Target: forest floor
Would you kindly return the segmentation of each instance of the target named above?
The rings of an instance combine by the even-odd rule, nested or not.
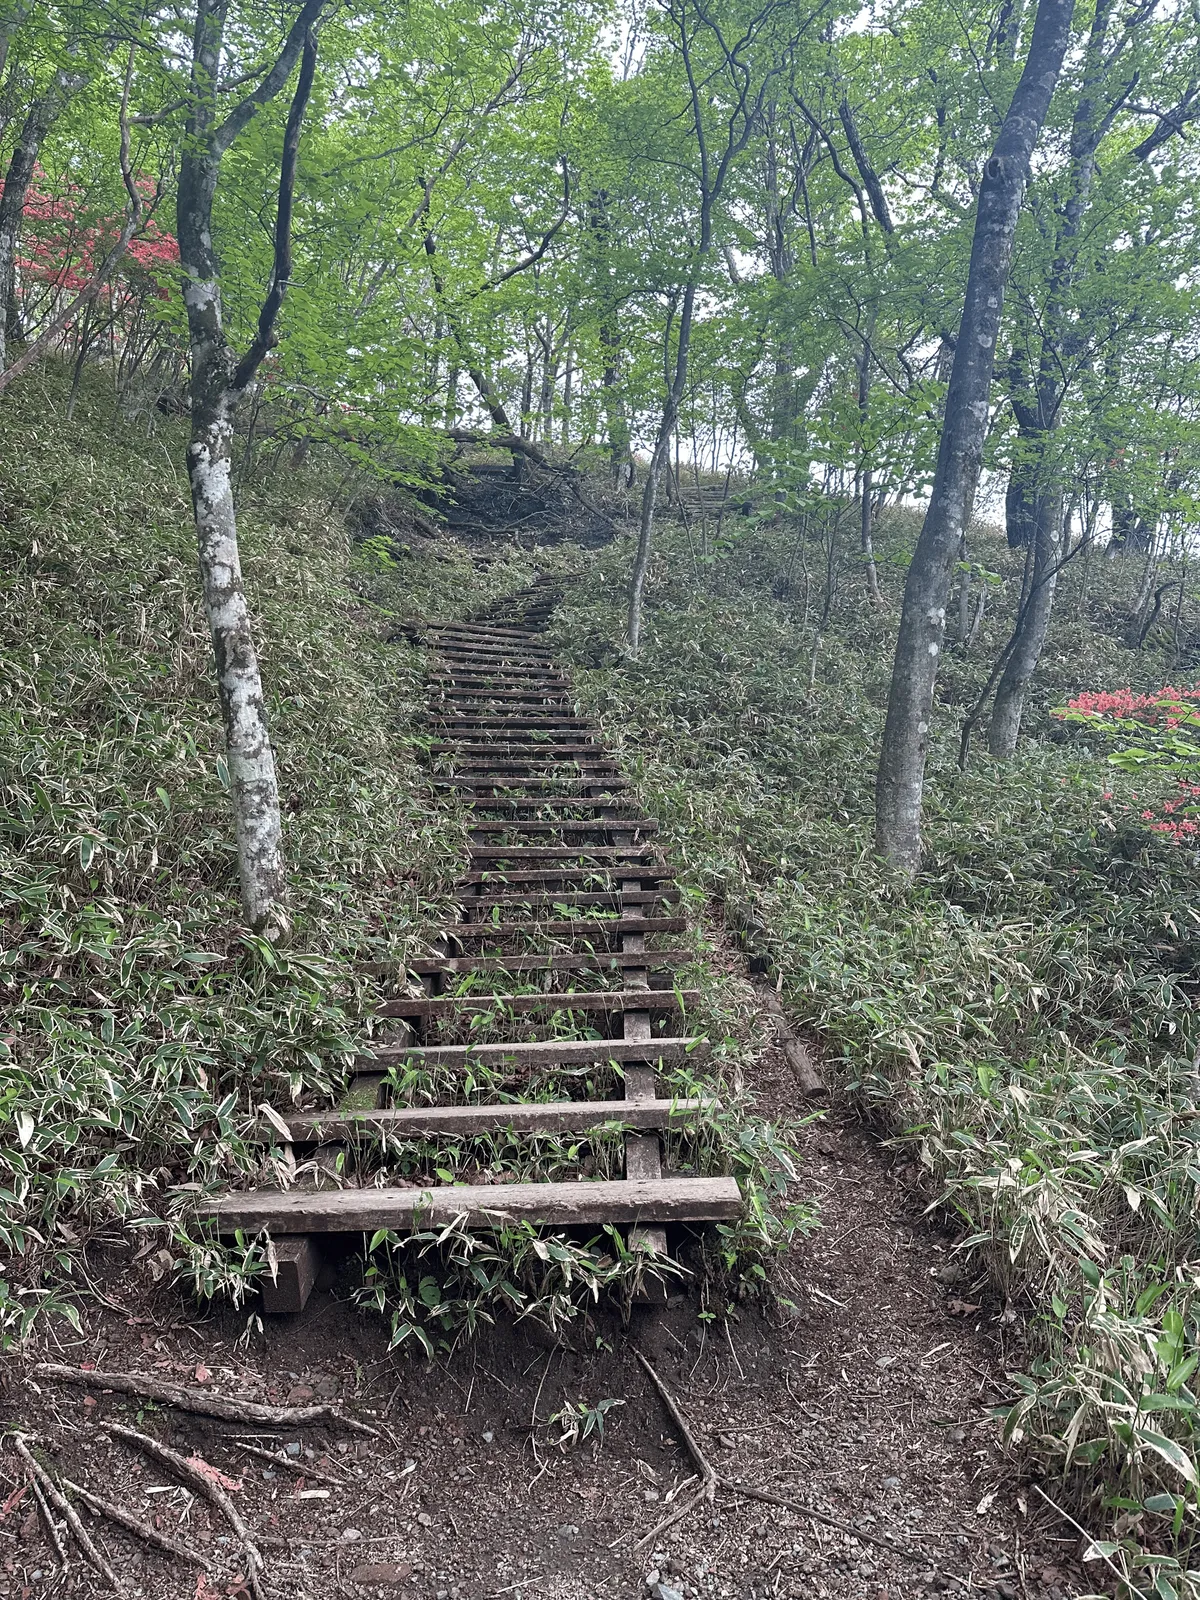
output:
[[[781,1304],[706,1323],[694,1292],[637,1312],[628,1330],[602,1307],[585,1336],[578,1326],[559,1339],[533,1326],[500,1324],[440,1363],[388,1352],[384,1321],[353,1309],[339,1288],[318,1289],[302,1317],[277,1319],[246,1341],[244,1313],[196,1311],[117,1246],[99,1263],[78,1338],[60,1325],[6,1370],[0,1415],[43,1441],[59,1472],[111,1496],[213,1558],[204,1581],[108,1525],[93,1525],[132,1595],[160,1600],[240,1595],[245,1566],[222,1518],[104,1431],[109,1418],[136,1424],[139,1402],[31,1376],[38,1358],[140,1373],[277,1403],[332,1399],[380,1430],[375,1440],[321,1424],[290,1433],[169,1413],[169,1439],[242,1485],[234,1500],[265,1548],[267,1592],[303,1598],[405,1593],[426,1600],[661,1596],[873,1600],[960,1594],[1000,1600],[1064,1600],[1083,1591],[1078,1538],[1033,1495],[1027,1500],[1012,1462],[999,1452],[989,1408],[1004,1397],[1021,1325],[975,1296],[903,1169],[835,1105],[801,1132],[806,1190],[820,1203],[821,1227],[795,1241],[780,1273]],[[76,1559],[62,1576],[27,1496],[0,1512],[0,1595],[93,1595],[102,1581]],[[634,1353],[644,1352],[683,1409],[723,1485],[742,1483],[813,1509],[829,1521],[739,1495],[732,1486],[657,1539],[644,1537],[694,1490],[692,1462]],[[614,1399],[601,1442],[560,1449],[554,1415],[577,1401]],[[784,1117],[809,1115],[780,1052],[761,1060],[756,1087],[763,1109]],[[241,1451],[242,1443],[290,1452],[291,1470]],[[16,1488],[15,1457],[4,1453],[4,1494]]]

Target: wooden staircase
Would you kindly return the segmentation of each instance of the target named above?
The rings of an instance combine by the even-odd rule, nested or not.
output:
[[[538,638],[562,591],[545,578],[472,623],[429,623],[422,632],[431,652],[431,708],[441,736],[431,748],[440,770],[431,781],[458,796],[471,813],[470,852],[462,878],[459,920],[444,929],[438,954],[411,963],[410,975],[423,992],[386,1001],[379,1014],[394,1021],[397,1036],[362,1057],[342,1103],[331,1111],[275,1112],[263,1136],[342,1152],[342,1183],[225,1193],[202,1203],[199,1214],[222,1232],[269,1230],[278,1264],[275,1282],[264,1287],[264,1310],[301,1310],[317,1272],[319,1235],[446,1224],[459,1216],[478,1229],[520,1219],[548,1227],[621,1225],[637,1248],[665,1256],[667,1224],[730,1220],[740,1211],[735,1179],[671,1174],[663,1169],[661,1134],[706,1110],[705,1099],[659,1097],[657,1068],[703,1061],[708,1046],[679,1027],[698,995],[673,987],[673,968],[687,953],[654,944],[685,927],[668,869],[654,843],[657,824],[641,815],[593,723],[575,713],[568,681]],[[559,1182],[355,1186],[353,1153],[367,1141],[450,1140],[492,1132],[584,1134],[623,1130],[624,1178]],[[482,1072],[490,1100],[456,1094],[437,1104],[396,1104],[388,1095],[389,1071]],[[589,1067],[621,1083],[609,1098],[522,1099],[520,1089],[532,1075],[578,1084]],[[444,1030],[470,1031],[473,1021],[508,1036],[486,1042],[439,1042]],[[644,1279],[653,1298],[665,1292],[650,1263]],[[565,1020],[580,1037],[559,1037]]]

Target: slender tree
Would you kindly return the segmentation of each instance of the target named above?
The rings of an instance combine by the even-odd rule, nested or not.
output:
[[[933,712],[933,693],[945,635],[946,611],[955,560],[970,518],[986,434],[996,347],[1017,222],[1033,152],[1057,83],[1070,34],[1074,0],[1039,0],[1027,60],[980,183],[965,301],[955,348],[930,502],[907,577],[876,785],[876,847],[881,856],[904,874],[913,874],[919,865],[922,799]]]
[[[275,937],[287,930],[287,883],[278,788],[260,674],[241,571],[231,470],[235,413],[273,342],[275,323],[291,276],[291,224],[300,133],[313,82],[317,51],[316,28],[326,0],[304,0],[272,65],[256,86],[224,119],[218,116],[227,0],[197,0],[184,145],[179,174],[177,224],[191,355],[191,437],[187,455],[205,604],[211,632],[227,753],[244,913],[250,925]],[[222,161],[240,134],[286,84],[298,59],[301,66],[286,125],[280,166],[271,279],[250,347],[239,357],[228,340],[223,317],[219,262],[213,239],[213,207]]]

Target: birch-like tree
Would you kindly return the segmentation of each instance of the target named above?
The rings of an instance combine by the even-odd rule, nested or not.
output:
[[[186,117],[178,186],[177,225],[191,356],[191,435],[187,455],[205,605],[211,633],[227,755],[244,915],[251,927],[277,937],[288,929],[287,885],[278,784],[266,713],[265,698],[242,575],[232,477],[234,418],[270,348],[291,273],[291,230],[300,135],[313,84],[317,54],[317,26],[327,0],[303,0],[271,64],[252,89],[228,111],[222,111],[231,70],[226,58],[228,0],[196,0]],[[223,314],[220,260],[214,242],[214,203],[222,162],[240,135],[286,85],[298,61],[299,71],[288,114],[280,161],[271,276],[252,341],[241,356],[230,344]]]

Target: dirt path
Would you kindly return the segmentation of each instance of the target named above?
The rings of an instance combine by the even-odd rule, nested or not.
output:
[[[805,1180],[821,1203],[823,1227],[794,1245],[783,1276],[787,1304],[768,1315],[747,1305],[729,1322],[699,1320],[695,1294],[637,1314],[627,1337],[611,1314],[559,1341],[532,1328],[496,1327],[441,1367],[388,1353],[384,1325],[319,1289],[304,1317],[273,1322],[244,1350],[236,1342],[245,1318],[227,1312],[203,1320],[116,1249],[95,1280],[110,1306],[87,1305],[81,1338],[61,1337],[35,1354],[194,1381],[278,1401],[334,1396],[385,1431],[379,1442],[316,1426],[288,1439],[302,1476],[241,1453],[232,1435],[264,1431],[169,1413],[146,1424],[244,1483],[237,1502],[251,1526],[266,1534],[268,1592],[297,1599],[378,1593],[434,1600],[581,1600],[588,1595],[883,1600],[960,1593],[1000,1600],[1059,1600],[1083,1590],[1071,1532],[1021,1502],[1013,1471],[996,1450],[987,1408],[1005,1393],[995,1318],[957,1277],[946,1243],[922,1221],[918,1204],[862,1131],[832,1115],[806,1131]],[[169,1480],[102,1432],[105,1416],[132,1418],[131,1402],[42,1382],[38,1394],[14,1360],[4,1372],[3,1421],[38,1433],[61,1471],[110,1494],[213,1557],[207,1590],[191,1572],[106,1526],[100,1536],[133,1596],[168,1600],[238,1594],[239,1554],[220,1518]],[[685,1410],[719,1474],[819,1510],[839,1527],[727,1492],[658,1539],[637,1548],[692,1471],[676,1432],[632,1351],[646,1353]],[[0,1595],[100,1594],[102,1581],[74,1557],[62,1576],[27,1497],[0,1516]],[[613,1398],[601,1444],[558,1449],[559,1426],[530,1427],[575,1402],[590,1407]],[[761,1066],[760,1093],[782,1111],[792,1098],[789,1069],[771,1052]],[[0,1452],[5,1496],[21,1482],[9,1448]],[[868,1534],[911,1552],[911,1559],[856,1536]]]

